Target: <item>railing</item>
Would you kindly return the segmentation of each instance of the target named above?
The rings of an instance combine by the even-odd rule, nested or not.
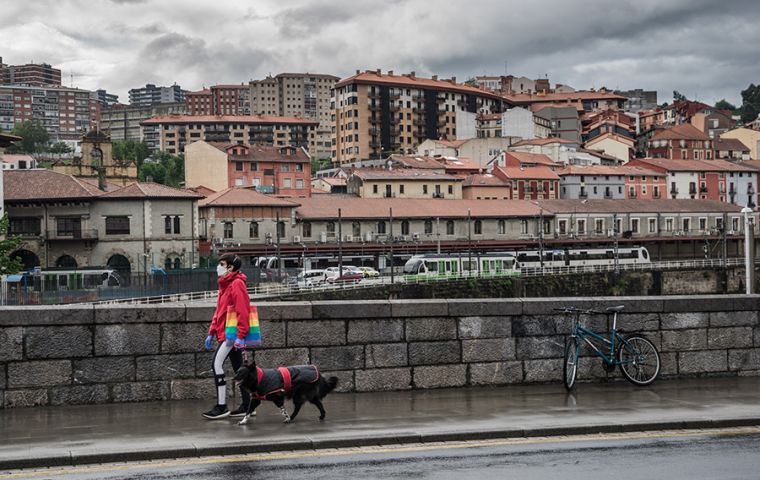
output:
[[[61,231],[57,230],[49,232],[49,240],[59,240],[98,239],[98,229],[82,229],[80,230],[67,230]]]
[[[267,283],[247,289],[251,299],[264,299],[303,294],[344,290],[358,290],[393,284],[422,284],[434,282],[449,282],[474,278],[527,277],[589,273],[599,273],[615,271],[615,264],[608,265],[586,265],[551,267],[538,267],[522,268],[519,272],[511,271],[469,271],[437,276],[412,275],[396,274],[394,283],[387,274],[377,278],[364,280],[354,283],[328,283],[305,287],[295,287],[281,283]],[[617,271],[672,270],[701,268],[705,269],[744,265],[744,258],[728,258],[721,259],[657,261],[648,263],[620,263],[617,267]],[[147,304],[204,301],[216,300],[217,290],[212,291],[193,292],[169,295],[93,302],[99,304]]]

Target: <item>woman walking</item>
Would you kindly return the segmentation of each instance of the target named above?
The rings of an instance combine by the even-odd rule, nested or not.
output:
[[[243,350],[249,329],[250,299],[248,295],[246,284],[246,276],[239,270],[243,262],[234,254],[225,254],[220,259],[217,268],[219,291],[216,310],[209,329],[205,344],[206,351],[212,349],[214,338],[219,342],[213,358],[214,381],[217,389],[217,404],[202,416],[208,419],[218,419],[230,416],[245,416],[250,400],[250,393],[240,385],[241,405],[231,413],[227,407],[226,396],[226,385],[223,362],[229,357],[234,371],[238,370],[243,364]]]

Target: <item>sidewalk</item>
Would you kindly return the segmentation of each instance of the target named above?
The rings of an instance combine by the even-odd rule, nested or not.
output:
[[[436,441],[687,428],[705,428],[760,424],[760,378],[745,377],[660,381],[648,388],[638,388],[627,383],[597,384],[579,384],[575,394],[567,395],[561,385],[552,385],[350,394],[331,394],[325,401],[327,420],[319,423],[314,406],[305,405],[295,424],[284,425],[274,404],[263,403],[254,421],[242,427],[230,420],[206,421],[199,414],[210,406],[209,402],[192,401],[35,408],[0,410],[0,469],[274,451]]]

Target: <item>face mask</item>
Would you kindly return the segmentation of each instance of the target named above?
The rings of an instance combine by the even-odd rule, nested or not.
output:
[[[224,276],[227,272],[227,271],[226,267],[219,265],[218,264],[216,268],[218,277],[220,277]]]

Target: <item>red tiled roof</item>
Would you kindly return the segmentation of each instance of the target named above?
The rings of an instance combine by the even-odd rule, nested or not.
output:
[[[415,180],[432,180],[455,181],[463,181],[462,177],[439,172],[428,169],[404,168],[398,168],[390,170],[379,168],[357,168],[351,173],[364,180],[404,179]]]
[[[421,155],[417,156],[393,154],[389,159],[403,165],[408,168],[431,169],[444,170],[444,165],[434,157]]]
[[[266,115],[166,115],[149,118],[141,122],[141,125],[176,124],[224,123],[261,124],[299,124],[318,125],[319,121],[298,117],[274,116]]]
[[[25,154],[11,154],[5,153],[2,158],[3,162],[8,163],[15,163],[19,161],[24,161],[33,162],[36,160],[31,155]]]
[[[389,217],[389,208],[393,209],[394,218],[418,218],[422,219],[439,218],[465,218],[469,212],[472,218],[517,216],[518,217],[535,216],[539,214],[539,207],[529,201],[515,200],[496,202],[492,200],[459,199],[455,200],[443,199],[368,198],[362,198],[344,195],[320,195],[302,199],[302,205],[296,209],[296,216],[305,219],[336,219],[340,207],[342,218],[363,219],[381,219]]]
[[[503,100],[501,96],[489,90],[482,89],[463,84],[455,83],[448,80],[434,80],[430,78],[421,78],[415,76],[380,74],[374,71],[366,71],[340,80],[335,87],[338,88],[352,83],[365,84],[381,84],[401,87],[406,88],[431,89],[476,95],[490,98],[496,100]]]
[[[570,144],[575,144],[577,145],[581,143],[579,142],[561,138],[554,137],[552,138],[545,138],[527,139],[521,140],[511,145],[512,147],[530,145],[537,145],[541,146],[553,143]]]
[[[218,142],[209,142],[209,144],[222,151],[228,154],[230,160],[237,161],[262,161],[306,163],[310,161],[310,157],[302,148],[291,146],[272,146],[256,144],[252,145],[244,145],[226,144]],[[229,152],[233,148],[242,148],[246,153],[240,154]],[[289,156],[286,151],[291,151]]]
[[[748,166],[741,166],[743,162],[738,164],[721,160],[682,160],[655,158],[639,158],[631,161],[646,166],[658,167],[668,171],[682,171],[686,172],[715,171],[719,172],[724,171],[754,171]]]
[[[585,145],[592,145],[602,140],[607,138],[611,138],[622,143],[626,143],[629,147],[633,147],[635,141],[628,137],[614,133],[606,132],[602,134],[588,140]]]
[[[467,140],[458,140],[432,139],[431,141],[445,146],[451,148],[456,148],[454,149],[461,147],[465,142],[466,144]]]
[[[731,151],[748,152],[751,150],[738,139],[730,138],[717,138],[713,140],[713,146],[715,150],[720,151]]]
[[[211,194],[198,202],[199,207],[218,207],[241,206],[259,206],[282,207],[295,207],[299,205],[298,203],[267,195],[256,191],[250,188],[234,187]]]
[[[533,164],[551,166],[557,165],[546,155],[542,154],[537,154],[525,152],[511,151],[505,152],[505,156],[511,157],[517,160],[522,164]]]
[[[0,146],[7,146],[11,144],[13,142],[22,140],[22,138],[17,136],[4,133],[0,133]]]
[[[328,184],[332,186],[346,186],[347,182],[347,179],[343,177],[321,177],[317,180],[321,180]]]
[[[498,177],[491,174],[477,174],[466,177],[463,183],[463,188],[470,187],[509,187],[509,184],[502,179]]]
[[[96,195],[92,190],[92,185],[77,179],[76,177],[44,169],[35,169],[31,170],[7,170],[3,172],[4,198],[7,201],[73,199],[87,199],[92,198]]]
[[[540,111],[546,108],[575,108],[576,111],[581,112],[585,110],[581,102],[565,102],[563,103],[536,103],[529,106],[531,111],[535,113]]]
[[[188,190],[182,190],[151,182],[142,182],[140,183],[134,183],[113,191],[102,194],[98,197],[105,199],[149,198],[180,199],[200,199],[204,196]]]
[[[540,166],[524,168],[512,167],[505,167],[499,166],[495,168],[499,168],[504,174],[506,176],[511,179],[533,179],[554,180],[558,180],[559,176],[552,170],[545,166]]]
[[[657,140],[662,139],[671,140],[675,139],[678,140],[682,139],[689,140],[710,140],[709,136],[692,125],[690,124],[682,124],[670,128],[657,130],[650,140]]]
[[[485,121],[500,120],[502,116],[502,114],[498,113],[493,113],[489,114],[482,114],[478,115],[477,119],[480,120]]]

